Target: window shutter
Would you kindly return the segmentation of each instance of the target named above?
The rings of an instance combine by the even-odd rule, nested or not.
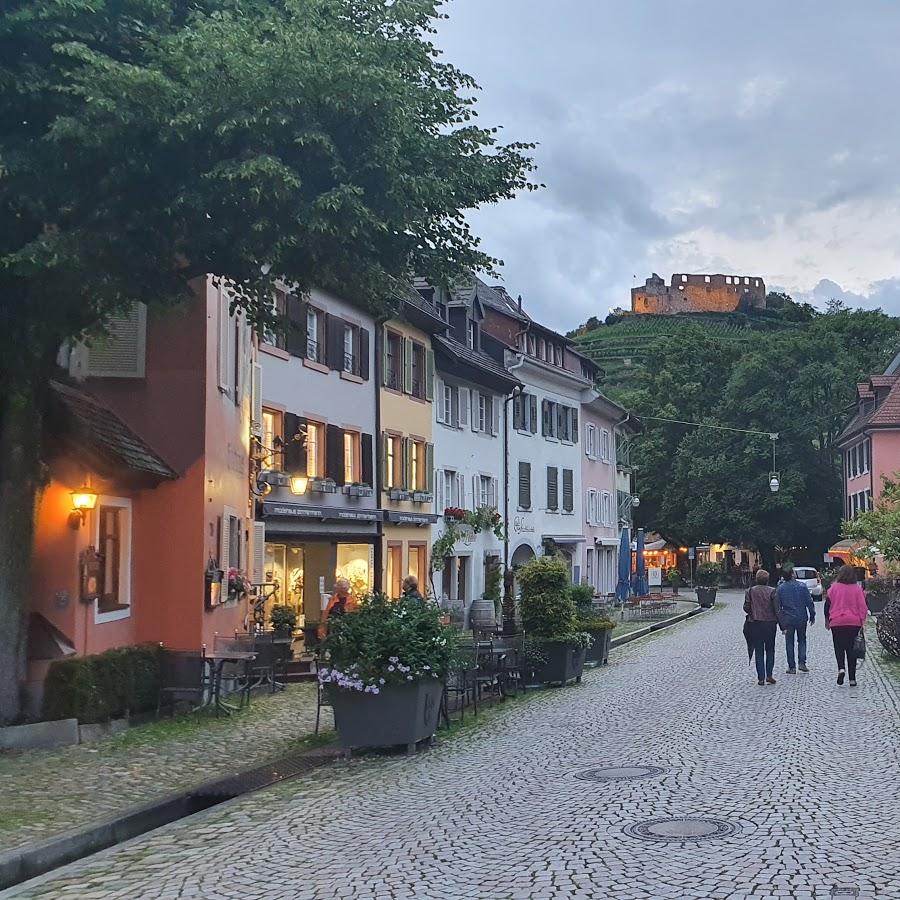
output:
[[[574,508],[574,473],[572,469],[563,469],[562,474],[563,510],[566,512],[572,512]]]
[[[495,509],[499,509],[498,484],[498,480],[496,477],[492,477],[490,491],[490,504]]]
[[[284,442],[283,465],[284,470],[288,475],[297,473],[306,474],[307,454],[305,440],[305,432],[306,420],[292,413],[285,413],[283,417],[284,431],[282,438]],[[293,439],[298,433],[302,434],[300,440]]]
[[[218,387],[224,391],[228,390],[230,380],[228,363],[229,353],[229,329],[230,319],[228,298],[220,283],[218,288],[217,311],[217,377]]]
[[[444,495],[444,480],[442,470],[437,469],[434,474],[435,480],[435,512],[441,515],[446,507]]]
[[[392,473],[389,472],[388,464],[389,456],[388,452],[389,448],[389,442],[392,438],[387,434],[382,432],[381,441],[381,470],[382,486],[385,490],[391,487]]]
[[[228,571],[232,564],[230,560],[230,549],[231,543],[230,539],[231,517],[226,511],[221,517],[221,524],[220,535],[221,539],[219,567],[224,570],[226,585],[227,581]]]
[[[324,317],[325,323],[325,362],[329,369],[336,371],[343,371],[343,366],[344,331],[347,324],[340,317],[327,313]]]
[[[403,355],[404,393],[411,394],[413,390],[413,356],[414,350],[412,338],[403,338],[403,344],[404,350]]]
[[[469,401],[471,413],[471,427],[473,432],[478,432],[480,429],[479,413],[480,405],[480,393],[472,389],[469,393]]]
[[[591,490],[587,490],[585,497],[585,521],[587,524],[591,524],[591,496],[593,492]]]
[[[407,437],[401,438],[401,458],[402,480],[402,487],[407,490],[411,489],[413,483],[411,469],[411,440]]]
[[[491,433],[494,435],[498,435],[500,428],[500,402],[499,398],[491,396],[490,400],[491,406]]]
[[[569,436],[568,431],[568,409],[560,404],[556,404],[556,436],[560,439],[568,440]]]
[[[444,423],[444,383],[439,377],[435,379],[435,385],[434,387],[436,395],[435,410],[435,418],[438,423]]]
[[[530,509],[531,505],[531,464],[527,462],[519,461],[519,498],[518,506],[524,509]]]
[[[382,371],[382,386],[389,386],[391,373],[390,367],[389,344],[389,333],[387,329],[383,327],[382,332],[381,363]]]
[[[465,478],[463,474],[459,473],[457,476],[458,506],[463,509],[466,509],[466,497]]]
[[[370,487],[374,486],[373,435],[366,433],[360,434],[361,456],[361,481]]]
[[[359,327],[358,332],[358,375],[365,380],[369,380],[370,372],[369,354],[370,350],[370,340],[368,330],[364,327]]]
[[[262,415],[262,367],[255,363],[251,365],[251,426],[253,433],[257,435],[261,433]]]
[[[469,416],[470,392],[468,388],[461,387],[459,388],[454,388],[454,394],[457,404],[457,411],[456,422],[458,428],[463,428],[468,420]]]
[[[551,432],[551,422],[550,424],[551,415],[550,402],[545,399],[542,402],[542,435],[547,437]]]
[[[432,402],[434,398],[434,352],[428,348],[425,352],[425,380],[424,391],[425,399]]]
[[[343,431],[339,427],[330,424],[326,426],[325,455],[325,476],[334,480],[337,485],[344,485],[343,450]]]
[[[253,562],[251,578],[254,584],[264,584],[265,539],[265,522],[253,521]]]
[[[301,358],[305,358],[307,354],[307,314],[308,304],[295,295],[289,294],[286,302],[287,320],[286,325],[287,329],[285,341],[286,349],[290,355]]]
[[[524,428],[525,410],[525,397],[521,394],[515,394],[513,401],[513,425],[514,429],[520,430]]]
[[[79,372],[77,365],[72,373],[95,377],[142,378],[145,374],[146,338],[146,305],[136,302],[128,311],[108,317],[106,335],[97,338],[91,346],[85,346],[81,354],[75,354],[76,359],[84,360]]]
[[[530,415],[529,417],[530,423],[530,430],[533,435],[537,432],[537,422],[538,418],[537,413],[537,399],[535,395],[528,395]]]
[[[472,479],[473,488],[472,497],[472,502],[471,509],[476,512],[480,505],[480,476],[474,475]]]
[[[577,408],[572,408],[571,413],[571,428],[572,430],[571,439],[573,443],[578,443],[579,435],[579,412]]]
[[[557,510],[559,505],[558,476],[558,469],[554,466],[547,466],[547,510]]]
[[[426,446],[426,454],[425,465],[427,482],[426,489],[429,493],[434,493],[434,444],[429,442]]]

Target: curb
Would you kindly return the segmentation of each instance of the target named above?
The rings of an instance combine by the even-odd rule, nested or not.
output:
[[[653,623],[644,628],[639,629],[610,640],[610,649],[614,649],[644,637],[655,632],[674,625],[693,617],[708,612],[711,608],[698,607],[665,620]]]

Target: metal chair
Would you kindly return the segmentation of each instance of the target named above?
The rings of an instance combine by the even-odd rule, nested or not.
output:
[[[469,702],[470,696],[475,715],[477,716],[477,686],[476,679],[478,668],[477,652],[475,646],[461,646],[457,652],[457,660],[444,682],[442,697],[442,705],[440,717],[444,720],[446,727],[450,728],[450,717],[449,698],[452,693],[456,700],[456,708],[460,714],[460,722],[464,721],[465,709]]]
[[[327,686],[322,684],[318,677],[320,662],[319,658],[313,659],[313,669],[316,675],[317,695],[315,734],[319,734],[321,711],[323,707],[333,708],[330,698],[327,691]]]
[[[157,717],[159,717],[164,698],[170,701],[170,713],[174,716],[174,705],[181,700],[193,703],[192,713],[206,704],[208,691],[211,695],[213,686],[208,675],[207,665],[204,652],[177,650],[162,647],[160,654],[160,685],[158,694]]]
[[[291,653],[291,646],[289,641],[276,641],[264,635],[260,635],[254,644],[254,650],[256,657],[249,665],[251,677],[255,678],[254,688],[269,683],[271,694],[278,690],[286,690],[286,682],[277,680],[280,674],[283,678],[287,673],[287,666]]]

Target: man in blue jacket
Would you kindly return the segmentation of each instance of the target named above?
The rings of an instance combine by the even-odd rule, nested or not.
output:
[[[809,671],[807,665],[807,638],[806,634],[807,624],[814,625],[816,611],[813,599],[805,584],[796,580],[792,567],[785,567],[783,574],[784,581],[778,586],[776,593],[776,603],[781,615],[781,625],[785,635],[787,660],[788,664],[787,674],[797,674],[796,662],[799,657],[799,670],[805,673]]]

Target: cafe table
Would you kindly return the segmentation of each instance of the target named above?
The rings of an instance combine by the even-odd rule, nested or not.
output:
[[[221,712],[227,715],[239,710],[241,706],[236,706],[223,698],[221,691],[222,672],[226,663],[245,664],[245,671],[244,676],[249,687],[249,672],[246,664],[255,659],[258,654],[254,651],[245,651],[220,649],[206,652],[203,657],[210,667],[210,677],[212,689],[212,701],[217,715]]]

